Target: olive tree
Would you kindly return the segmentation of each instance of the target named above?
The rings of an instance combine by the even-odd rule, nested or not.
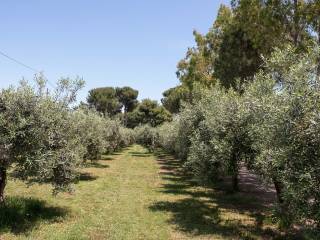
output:
[[[54,94],[45,91],[45,80],[41,76],[36,79],[37,87],[33,87],[23,80],[18,87],[12,87],[0,90],[0,130],[1,134],[0,143],[0,202],[4,201],[4,192],[6,184],[8,171],[12,172],[12,176],[21,179],[30,183],[37,182],[42,183],[47,182],[51,182],[54,188],[54,192],[61,190],[70,190],[70,186],[76,176],[76,169],[80,164],[83,151],[79,138],[73,134],[75,126],[71,112],[70,105],[75,99],[76,94],[83,84],[82,80],[61,79]]]
[[[178,151],[177,146],[177,141],[179,137],[178,133],[179,121],[178,117],[171,122],[166,122],[163,124],[157,127],[158,137],[158,145],[162,148],[167,152],[176,155]]]
[[[107,130],[108,126],[107,124],[107,120],[97,112],[91,109],[84,108],[80,108],[73,113],[74,119],[76,123],[77,129],[75,134],[78,134],[81,140],[82,145],[84,146],[86,150],[83,156],[84,160],[91,160],[91,161],[100,159],[102,154],[106,152],[108,144],[107,139]]]
[[[119,143],[119,147],[126,147],[132,145],[134,142],[135,144],[135,133],[133,129],[128,128],[121,126],[119,130],[121,131],[119,133],[121,137],[121,141]]]
[[[200,181],[206,182],[230,175],[232,180],[232,190],[238,191],[238,175],[241,164],[250,162],[254,157],[254,152],[251,146],[252,141],[249,135],[248,128],[250,122],[247,114],[244,108],[242,95],[232,89],[226,90],[218,84],[214,87],[207,90],[201,90],[200,98],[194,104],[193,109],[200,113],[201,117],[196,128],[195,127],[190,135],[190,146],[187,160],[185,164]]]
[[[136,142],[146,147],[149,151],[149,152],[153,152],[157,146],[158,140],[158,133],[156,128],[152,127],[149,125],[142,125],[138,127],[137,127],[134,129],[136,134],[135,135]]]
[[[195,106],[189,103],[183,104],[183,108],[179,114],[177,131],[178,135],[175,148],[176,150],[176,156],[184,163],[187,159],[189,154],[189,150],[191,145],[191,137],[192,135],[199,125],[203,118],[203,115],[201,109],[196,108]]]
[[[111,119],[96,111],[88,108],[84,106],[80,106],[73,114],[76,125],[76,133],[79,137],[83,146],[84,146],[86,150],[83,156],[84,160],[97,160],[101,159],[101,155],[105,153],[109,153],[114,151],[122,147],[128,146],[134,142],[134,134],[132,129],[128,129],[121,125],[120,121],[115,119]]]
[[[255,162],[255,169],[263,176],[274,183],[277,193],[282,223],[287,226],[294,222],[309,220],[319,224],[320,220],[320,177],[319,173],[320,167],[320,90],[320,81],[316,73],[319,48],[312,48],[308,53],[298,54],[293,47],[288,46],[285,50],[279,50],[274,53],[271,58],[266,60],[266,70],[257,75],[253,84],[249,86],[245,95],[247,107],[250,111],[254,120],[251,129],[251,134],[254,139],[254,147],[258,153]]]

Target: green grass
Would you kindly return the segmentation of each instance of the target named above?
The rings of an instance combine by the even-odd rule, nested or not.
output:
[[[104,160],[86,166],[83,170],[80,180],[76,185],[74,194],[60,194],[56,197],[52,197],[49,185],[34,185],[28,188],[20,181],[9,181],[7,189],[8,198],[5,206],[0,208],[0,239],[10,240],[15,239],[59,239],[63,240],[100,239],[232,239],[271,239],[278,238],[279,234],[270,220],[270,210],[260,205],[254,197],[237,194],[227,194],[222,191],[198,186],[191,180],[181,173],[178,161],[167,155],[159,153],[154,155],[149,153],[143,147],[135,145],[119,153],[103,157]]]

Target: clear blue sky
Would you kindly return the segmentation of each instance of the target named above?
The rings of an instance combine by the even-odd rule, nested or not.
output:
[[[177,62],[184,57],[187,48],[195,45],[192,34],[193,28],[205,34],[212,24],[221,3],[227,4],[229,0],[92,0],[56,0],[52,1],[34,0],[23,1],[13,0],[5,0],[0,2],[0,29],[1,35],[0,50],[32,67],[43,71],[48,79],[53,83],[62,76],[68,76],[72,77],[79,75],[85,79],[86,85],[79,95],[80,100],[85,100],[89,89],[106,86],[130,86],[139,90],[141,98],[161,99],[163,91],[178,84],[178,81],[175,74]],[[0,87],[5,87],[11,84],[15,84],[23,77],[32,81],[33,72],[0,56]]]

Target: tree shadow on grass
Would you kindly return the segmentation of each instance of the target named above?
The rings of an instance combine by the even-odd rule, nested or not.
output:
[[[98,177],[93,175],[90,173],[85,172],[81,172],[80,174],[79,172],[79,177],[77,178],[75,182],[76,184],[82,181],[96,181],[94,180],[98,179]]]
[[[209,207],[204,203],[195,199],[191,198],[187,198],[172,202],[168,201],[161,201],[157,202],[149,207],[153,211],[159,211],[172,212],[173,216],[169,223],[177,224],[179,230],[195,234],[207,234],[212,232],[211,226],[217,225],[221,221],[219,209],[213,206]]]
[[[111,152],[113,153],[108,153],[108,155],[116,156],[121,155],[123,154],[120,152]]]
[[[8,197],[4,205],[0,205],[0,233],[10,232],[15,234],[19,234],[26,233],[36,227],[38,222],[44,221],[52,223],[62,221],[65,216],[67,215],[68,211],[67,209],[58,207],[50,206],[44,201],[32,198],[14,197]]]
[[[107,155],[113,155],[118,156],[116,155],[121,155],[126,151],[130,150],[130,147],[124,147],[117,149],[111,152],[104,154]]]
[[[160,168],[160,173],[162,178],[165,182],[160,191],[165,194],[172,195],[177,195],[178,199],[167,201],[157,201],[148,208],[152,211],[157,211],[170,212],[172,216],[169,222],[177,227],[178,230],[197,236],[206,235],[219,235],[224,238],[239,239],[281,239],[279,232],[272,229],[264,228],[263,225],[268,211],[257,200],[254,196],[247,196],[241,193],[233,194],[227,194],[225,191],[207,187],[199,187],[195,181],[185,174],[181,167],[181,163],[177,160],[168,155],[161,153],[157,153],[157,158]],[[235,215],[227,218],[222,216],[222,211]],[[237,219],[237,214],[242,214],[246,216],[244,221]]]
[[[110,161],[114,160],[114,158],[110,156],[106,155],[105,155],[101,157],[101,160],[104,161]]]
[[[148,157],[152,156],[152,154],[148,152],[144,152],[144,153],[134,151],[130,151],[129,154],[134,157]]]
[[[99,163],[98,161],[89,161],[85,163],[84,166],[84,167],[89,168],[98,168],[102,169],[109,168],[109,165]]]

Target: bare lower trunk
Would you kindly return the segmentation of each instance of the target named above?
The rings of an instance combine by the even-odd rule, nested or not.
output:
[[[239,183],[238,178],[238,172],[235,172],[232,177],[232,190],[235,192],[239,191],[239,185],[238,181]]]
[[[128,111],[125,107],[123,117],[123,125],[127,127],[128,121]]]
[[[294,23],[293,38],[294,45],[297,46],[298,44],[299,28],[299,24],[298,7],[298,1],[296,0],[294,0],[294,14],[293,19]]]
[[[239,171],[238,160],[236,154],[237,153],[233,153],[232,160],[232,191],[236,192],[239,191],[239,186],[238,175]]]
[[[284,202],[284,201],[282,197],[282,184],[278,181],[275,179],[273,179],[273,181],[275,188],[277,196],[278,201],[280,204],[281,206]]]
[[[318,21],[317,33],[318,37],[318,43],[320,47],[320,18]],[[318,81],[320,77],[320,57],[318,57],[318,61],[317,72]]]
[[[4,190],[6,185],[7,173],[5,168],[0,168],[0,204],[4,202],[5,198],[4,194]]]
[[[293,219],[289,210],[289,206],[288,204],[283,197],[283,190],[284,188],[282,183],[276,179],[273,179],[274,185],[275,187],[278,200],[278,203],[280,212],[278,212],[282,215],[280,215],[281,223],[280,222],[281,228],[288,230],[289,229],[290,229],[292,222]]]

